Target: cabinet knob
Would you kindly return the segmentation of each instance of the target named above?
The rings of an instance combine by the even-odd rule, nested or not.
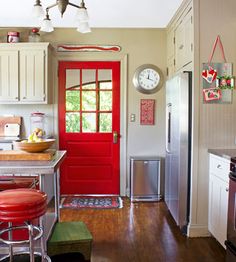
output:
[[[229,188],[228,188],[225,189],[227,193],[229,190]]]
[[[184,46],[182,43],[179,47],[180,50],[182,50]]]
[[[219,163],[217,166],[218,169],[222,169],[221,165]]]

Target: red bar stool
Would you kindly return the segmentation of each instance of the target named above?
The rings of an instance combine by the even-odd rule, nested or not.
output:
[[[13,256],[21,254],[30,254],[30,262],[34,262],[35,255],[39,255],[42,257],[42,261],[51,261],[51,259],[46,255],[43,241],[42,240],[43,231],[42,227],[38,226],[32,224],[32,220],[39,219],[46,213],[47,205],[47,195],[43,192],[33,189],[23,189],[19,189],[7,190],[0,192],[0,222],[8,222],[8,227],[1,230],[0,233],[0,241],[8,245],[9,247],[9,255],[5,256],[4,259],[8,257],[13,261]],[[23,229],[27,229],[29,235],[28,239],[18,240],[12,240],[12,234],[14,230],[21,230]],[[13,249],[14,245],[24,244],[29,243],[29,251],[24,251],[16,252],[15,253]],[[41,243],[41,252],[35,252],[34,247],[35,241],[40,239]],[[11,226],[14,222],[23,224],[19,226]],[[8,237],[2,236],[4,233],[8,233]]]

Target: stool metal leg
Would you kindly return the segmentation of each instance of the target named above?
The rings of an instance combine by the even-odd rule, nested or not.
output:
[[[41,258],[41,262],[44,262],[45,260],[45,250],[44,241],[43,240],[44,236],[43,235],[40,239],[41,251],[41,255],[42,253]],[[39,219],[39,224],[43,231],[43,220],[41,216]]]
[[[46,246],[45,242],[46,243],[43,238],[45,237],[43,235],[40,239],[41,253],[41,262],[51,262],[51,260],[49,256],[47,254],[46,250]],[[39,224],[43,232],[43,219],[42,215],[39,219]]]
[[[30,262],[34,262],[35,261],[34,256],[34,242],[33,237],[34,239],[34,233],[32,225],[30,223],[28,224],[29,236],[29,248],[30,258]]]
[[[41,262],[44,262],[46,260],[44,258],[45,254],[43,242],[43,238],[40,239],[41,251],[41,255],[42,253],[41,258]]]
[[[13,246],[11,243],[9,246],[9,257],[10,255],[9,259],[11,259],[8,261],[13,262]],[[13,239],[12,235],[12,231],[9,231],[8,234],[8,239],[11,240]],[[12,227],[12,223],[10,222],[8,222],[8,226],[11,227]]]

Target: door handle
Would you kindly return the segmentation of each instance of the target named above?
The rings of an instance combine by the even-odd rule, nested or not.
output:
[[[118,132],[117,131],[113,131],[113,142],[114,144],[118,143]]]
[[[170,103],[168,103],[166,107],[166,152],[169,153],[170,153],[170,149],[171,135],[171,110],[172,104]]]

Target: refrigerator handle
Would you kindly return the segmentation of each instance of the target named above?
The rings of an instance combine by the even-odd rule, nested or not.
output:
[[[168,103],[166,107],[166,152],[170,153],[170,149],[169,147],[171,140],[171,108],[172,104],[170,103]]]

